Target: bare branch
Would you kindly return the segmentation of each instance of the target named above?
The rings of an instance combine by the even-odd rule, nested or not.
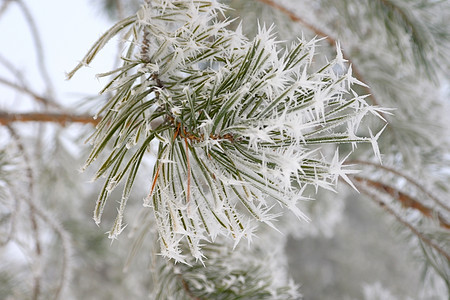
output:
[[[437,215],[438,220],[441,227],[446,229],[450,229],[450,223],[446,220],[438,213],[431,208],[426,206],[416,199],[409,195],[389,185],[370,179],[357,176],[352,177],[358,182],[363,182],[367,185],[376,189],[384,193],[389,195],[393,198],[400,202],[403,207],[407,208],[411,208],[416,210],[426,217],[431,218]]]
[[[359,160],[351,160],[353,161],[349,161],[345,164],[355,164],[372,166],[376,168],[384,170],[405,179],[409,182],[416,187],[434,201],[440,206],[445,209],[445,210],[450,211],[450,207],[440,200],[429,191],[425,189],[425,187],[421,184],[411,177],[403,173],[392,168],[381,165],[380,164],[371,162]]]
[[[41,74],[46,84],[48,93],[51,94],[53,90],[52,81],[46,66],[44,53],[40,35],[37,26],[33,17],[26,4],[21,0],[15,0],[21,9],[30,28],[33,39],[35,46],[38,67]]]
[[[42,113],[9,113],[0,111],[0,125],[7,125],[14,122],[49,122],[58,123],[64,126],[68,123],[79,123],[96,125],[100,122],[100,118],[96,119],[89,115],[77,115],[61,113],[52,113],[48,112]]]
[[[367,181],[360,180],[362,181],[356,181],[355,183],[360,191],[367,195],[372,200],[383,208],[387,212],[393,216],[397,221],[406,227],[423,242],[435,250],[440,254],[450,261],[450,253],[447,252],[441,247],[429,238],[422,233],[415,227],[406,220],[404,219],[391,207],[372,191],[370,189],[367,185]]]
[[[14,83],[6,79],[2,78],[0,78],[0,83],[5,85],[18,91],[28,95],[35,99],[37,101],[47,106],[51,106],[59,108],[61,106],[55,103],[51,100],[47,98],[39,96],[39,95],[27,88]]]

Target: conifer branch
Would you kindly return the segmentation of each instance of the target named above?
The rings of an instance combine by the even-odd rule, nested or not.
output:
[[[29,206],[30,220],[33,233],[34,243],[35,245],[34,250],[37,258],[38,264],[42,257],[42,248],[40,238],[39,229],[36,217],[36,211],[35,206],[30,204],[34,195],[34,178],[30,160],[26,152],[25,147],[22,142],[19,136],[11,126],[6,126],[7,129],[10,135],[16,143],[18,149],[24,160],[25,164],[25,171],[27,179],[27,192],[26,201]],[[34,300],[38,299],[41,293],[41,273],[37,272],[33,274],[34,284],[32,298]]]
[[[354,84],[364,85],[352,76],[351,67],[346,74],[336,73],[333,67],[345,63],[340,52],[335,59],[315,71],[308,69],[314,57],[315,39],[309,42],[301,40],[291,46],[281,55],[271,28],[262,27],[251,42],[240,33],[228,29],[229,21],[217,21],[217,15],[226,7],[215,1],[180,1],[173,5],[157,0],[143,6],[137,15],[118,22],[96,42],[83,60],[87,65],[106,43],[126,27],[131,26],[134,33],[122,66],[103,75],[116,75],[102,92],[114,92],[98,113],[102,118],[90,140],[94,147],[86,162],[86,168],[111,144],[115,145],[98,170],[95,179],[108,174],[94,211],[94,219],[99,224],[109,194],[128,173],[118,214],[109,238],[114,238],[122,232],[123,211],[142,159],[152,141],[157,139],[159,146],[150,193],[143,204],[153,208],[160,237],[162,255],[185,263],[180,244],[183,239],[187,240],[191,254],[198,260],[203,260],[200,241],[214,239],[217,234],[230,236],[237,241],[252,236],[253,228],[248,217],[271,226],[276,215],[271,213],[269,202],[276,201],[292,211],[300,219],[307,219],[297,206],[307,185],[326,187],[332,189],[338,176],[344,176],[351,171],[342,169],[338,153],[330,160],[316,156],[311,144],[371,142],[376,150],[376,137],[357,137],[355,132],[364,116],[370,114],[378,115],[379,109],[371,106],[352,89]],[[78,65],[68,76],[73,76],[82,65]],[[242,206],[247,213],[238,211]]]
[[[410,35],[410,39],[415,59],[419,62],[418,66],[423,66],[430,76],[432,75],[433,67],[430,67],[430,58],[427,57],[427,50],[432,48],[434,45],[430,32],[423,26],[414,19],[414,16],[410,10],[409,12],[407,7],[402,7],[398,1],[386,0],[376,0],[371,2],[380,12],[380,16],[384,16],[391,23],[395,23],[400,26]],[[394,27],[386,25],[386,28],[394,39],[397,37]]]

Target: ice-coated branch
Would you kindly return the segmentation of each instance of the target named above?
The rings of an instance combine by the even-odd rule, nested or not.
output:
[[[89,141],[94,146],[86,162],[86,168],[106,151],[110,153],[101,162],[94,179],[107,176],[95,207],[93,220],[100,222],[109,195],[121,181],[125,182],[116,220],[108,236],[114,240],[125,226],[123,214],[142,160],[152,145],[157,146],[156,161],[144,205],[153,209],[160,238],[162,255],[185,263],[186,255],[179,246],[186,241],[191,255],[199,260],[203,260],[202,241],[213,241],[219,236],[227,236],[237,243],[242,239],[251,239],[256,226],[255,221],[274,227],[273,221],[281,214],[273,208],[278,203],[301,219],[308,219],[298,206],[310,197],[304,193],[308,186],[333,190],[339,176],[345,178],[353,172],[342,167],[343,161],[336,150],[334,157],[328,157],[321,152],[321,145],[332,144],[371,142],[377,155],[377,139],[381,132],[367,138],[356,133],[364,116],[371,114],[378,116],[383,110],[371,106],[352,89],[354,85],[365,85],[353,76],[351,67],[346,73],[336,73],[335,66],[342,66],[345,60],[337,45],[337,58],[316,69],[312,67],[317,41],[299,40],[291,46],[283,46],[276,40],[272,27],[260,26],[257,36],[252,41],[243,36],[240,29],[232,32],[228,27],[230,20],[221,21],[218,17],[226,7],[216,1],[175,1],[159,0],[143,6],[137,14],[117,23],[97,41],[83,60],[88,64],[108,40],[126,28],[130,33],[129,45],[121,67],[100,76],[114,76],[103,90],[113,95],[96,115],[103,117]],[[71,77],[81,65],[69,73]]]

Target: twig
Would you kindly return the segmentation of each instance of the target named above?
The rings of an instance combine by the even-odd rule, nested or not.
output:
[[[305,21],[305,20],[294,13],[286,7],[272,0],[255,0],[268,5],[284,14],[288,17],[293,21],[300,24],[316,34],[317,36],[322,37],[333,47],[335,48],[337,44],[337,40],[322,30],[315,26]],[[347,60],[352,66],[352,70],[355,77],[357,79],[361,82],[366,83],[361,73],[357,67],[352,59],[343,51],[342,52],[343,58]],[[372,90],[368,87],[363,86],[372,101],[373,105],[379,105],[378,101],[371,91]]]
[[[149,33],[150,34],[149,30],[145,27],[144,26],[143,35],[143,39],[141,49],[141,58],[144,62],[148,63],[150,62],[149,47],[150,42],[148,38]],[[149,0],[145,0],[145,5],[150,7],[151,5],[151,1]]]
[[[427,237],[411,224],[405,220],[390,207],[378,196],[374,193],[362,182],[358,181],[356,184],[359,190],[368,196],[373,201],[382,207],[386,211],[393,216],[400,223],[406,227],[421,240],[426,244],[437,251],[437,252],[443,256],[450,262],[450,254],[429,238]]]
[[[79,123],[96,125],[100,122],[100,118],[96,119],[89,115],[77,115],[61,113],[52,113],[48,112],[44,113],[9,113],[0,111],[0,125],[7,125],[14,122],[49,122],[58,123],[64,127],[67,123]]]
[[[346,164],[355,164],[373,166],[373,167],[387,171],[393,174],[401,177],[405,179],[420,190],[421,191],[443,208],[448,211],[450,211],[450,207],[433,195],[430,191],[427,190],[413,178],[403,173],[392,168],[381,165],[380,164],[371,162],[358,160],[354,160],[350,161],[347,161]]]
[[[363,182],[368,185],[378,190],[387,194],[396,199],[400,202],[403,207],[415,209],[421,213],[426,217],[433,218],[436,213],[433,209],[426,206],[421,203],[421,202],[391,186],[383,183],[366,178],[364,178],[357,176],[353,176],[354,180],[358,182]],[[450,229],[450,223],[443,218],[438,212],[437,216],[440,226],[448,230]]]
[[[178,275],[181,281],[183,288],[188,296],[192,299],[195,300],[202,300],[202,298],[200,298],[194,295],[190,289],[189,285],[188,284],[181,275]]]
[[[47,86],[47,92],[51,95],[53,91],[52,81],[46,66],[45,57],[41,40],[40,35],[33,17],[28,8],[26,4],[21,0],[15,0],[19,6],[22,10],[26,20],[28,22],[35,46],[38,67],[43,78]]]
[[[16,84],[6,79],[2,78],[0,78],[0,83],[12,88],[18,91],[28,95],[35,99],[37,101],[47,106],[51,106],[55,107],[60,108],[60,105],[47,98],[39,96],[38,94],[34,92],[27,88],[27,87]]]

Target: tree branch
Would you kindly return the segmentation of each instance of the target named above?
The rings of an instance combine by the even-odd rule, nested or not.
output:
[[[0,83],[5,85],[11,88],[28,95],[35,99],[36,101],[41,103],[47,106],[51,106],[59,108],[61,107],[56,103],[51,100],[44,97],[42,97],[29,89],[23,86],[14,83],[6,79],[2,78],[0,78]]]
[[[391,207],[385,202],[377,195],[369,190],[367,183],[367,181],[357,181],[356,185],[357,185],[360,190],[376,203],[380,205],[383,209],[393,216],[397,221],[406,227],[411,230],[411,232],[417,236],[420,240],[435,250],[440,254],[450,261],[450,254],[444,249],[422,233],[415,227],[406,220],[405,220]]]
[[[437,218],[441,227],[450,230],[450,223],[446,220],[438,213],[431,208],[426,206],[419,201],[397,189],[389,185],[370,179],[357,176],[353,176],[354,180],[358,182],[362,182],[369,186],[374,188],[384,193],[389,195],[393,198],[399,201],[404,208],[411,208],[416,210],[426,217],[431,218],[437,215]]]
[[[52,113],[48,112],[42,113],[9,113],[0,111],[0,125],[7,125],[14,122],[49,122],[58,123],[64,127],[67,123],[79,123],[96,125],[100,122],[100,118],[96,119],[89,115],[79,115],[60,113]]]
[[[34,206],[30,204],[34,195],[35,188],[34,187],[34,177],[33,172],[29,158],[25,151],[25,147],[22,143],[20,138],[11,126],[6,126],[11,136],[15,141],[20,152],[24,160],[26,166],[25,169],[27,180],[27,196],[25,197],[30,209],[29,213],[31,225],[34,241],[34,251],[36,255],[38,264],[42,257],[42,247],[40,239],[40,233],[38,224],[36,216],[36,211]],[[38,272],[33,272],[33,291],[32,300],[38,300],[41,293],[41,271],[40,268]]]
[[[421,184],[411,177],[401,172],[389,167],[380,164],[367,161],[357,160],[350,160],[352,161],[347,161],[346,164],[353,164],[366,165],[374,167],[391,173],[397,176],[401,177],[405,179],[421,191],[440,206],[445,209],[445,210],[450,211],[450,207],[442,201],[440,200],[429,191],[424,188]]]
[[[67,286],[71,271],[70,257],[72,256],[71,243],[70,237],[67,231],[56,220],[54,216],[50,216],[47,212],[41,209],[40,205],[35,202],[39,199],[33,199],[35,178],[29,157],[25,150],[25,146],[22,142],[21,139],[11,126],[7,126],[8,131],[15,142],[19,151],[25,162],[26,173],[28,182],[28,191],[24,198],[30,209],[30,216],[35,239],[35,250],[38,258],[42,257],[42,247],[39,238],[36,216],[38,216],[42,221],[50,226],[61,239],[63,252],[62,257],[62,266],[60,279],[56,289],[54,298],[55,300],[59,299],[60,295]],[[41,275],[41,271],[37,274],[33,274],[34,278],[33,299],[38,300],[42,290]]]
[[[27,22],[29,26],[32,37],[34,42],[37,59],[38,68],[44,81],[45,81],[47,89],[47,93],[51,95],[53,92],[53,86],[51,78],[47,69],[43,47],[40,35],[34,18],[29,10],[27,5],[25,4],[23,0],[14,0],[19,6],[22,11]]]

